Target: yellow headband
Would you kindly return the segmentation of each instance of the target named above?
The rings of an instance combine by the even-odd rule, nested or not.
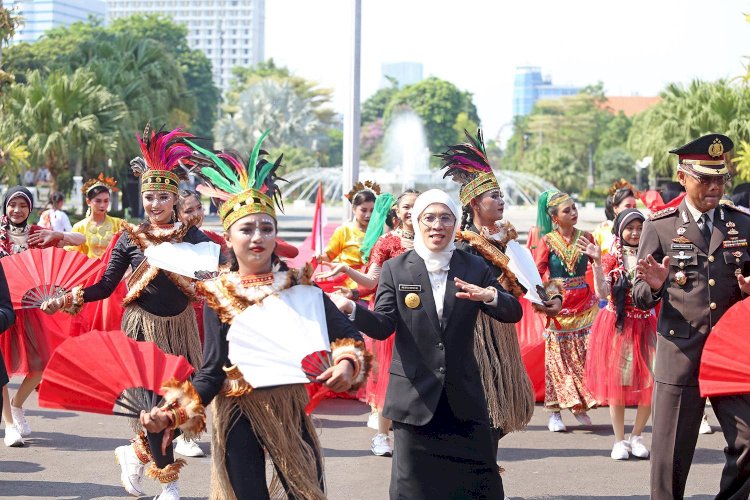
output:
[[[249,189],[222,203],[219,209],[219,214],[223,225],[226,230],[235,222],[241,218],[251,214],[262,213],[266,214],[276,219],[276,215],[273,201],[269,196],[254,189]]]
[[[490,172],[486,172],[481,174],[463,186],[461,187],[459,197],[462,206],[467,206],[471,201],[471,200],[492,189],[499,189],[499,184],[494,174]]]
[[[569,201],[573,201],[567,193],[555,193],[547,203],[547,208],[559,206]]]
[[[141,193],[148,191],[165,191],[177,194],[180,180],[175,173],[165,170],[146,170],[141,176],[142,181],[141,188]]]

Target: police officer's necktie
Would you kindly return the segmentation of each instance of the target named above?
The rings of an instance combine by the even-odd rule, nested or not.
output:
[[[709,226],[710,220],[709,216],[705,213],[701,215],[699,220],[702,224],[700,229],[706,243],[710,245],[711,235],[711,230]]]

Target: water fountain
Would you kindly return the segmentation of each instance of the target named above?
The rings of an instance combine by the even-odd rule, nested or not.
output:
[[[443,189],[458,198],[458,185],[450,180],[443,179],[441,174],[429,168],[429,151],[423,126],[420,118],[411,109],[400,113],[393,118],[385,134],[383,164],[381,168],[374,168],[363,163],[360,166],[360,180],[368,179],[377,182],[384,191],[396,195],[409,187],[422,191],[434,188]],[[326,202],[338,202],[343,199],[342,188],[342,167],[331,168],[311,168],[299,170],[283,176],[290,182],[282,188],[287,200],[304,200],[314,203],[319,183],[323,183]],[[550,183],[532,174],[512,171],[494,170],[505,196],[506,202],[511,205],[535,205],[540,192],[553,187]]]

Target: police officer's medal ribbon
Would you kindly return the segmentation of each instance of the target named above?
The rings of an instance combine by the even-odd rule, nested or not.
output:
[[[413,309],[417,308],[420,304],[420,299],[418,294],[414,293],[410,293],[405,296],[405,297],[404,301],[406,306],[409,308]]]

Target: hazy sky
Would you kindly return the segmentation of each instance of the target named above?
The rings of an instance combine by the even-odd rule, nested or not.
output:
[[[744,56],[750,54],[750,26],[742,12],[750,12],[750,2],[737,0],[519,0],[362,0],[362,101],[376,91],[380,83],[382,62],[414,61],[423,63],[424,77],[434,75],[472,93],[488,140],[512,119],[513,80],[516,65],[540,65],[543,74],[551,76],[553,83],[585,86],[602,80],[609,95],[656,95],[668,82],[688,82],[694,78],[708,79],[730,78],[743,74]],[[294,73],[334,89],[334,108],[342,112],[348,95],[351,4],[349,0],[266,0],[266,56],[291,69]]]

